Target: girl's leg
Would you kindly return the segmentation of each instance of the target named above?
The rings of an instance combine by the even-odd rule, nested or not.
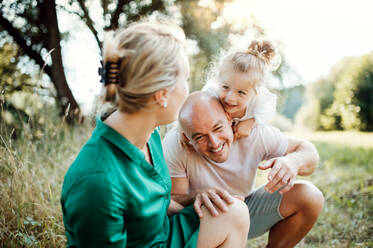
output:
[[[213,217],[204,206],[202,209],[203,211],[203,217],[200,221],[200,227],[197,246],[199,248],[231,247],[245,247],[249,230],[250,220],[248,208],[244,202],[238,199],[234,199],[234,203],[231,204],[228,211],[224,213],[220,211],[218,216]]]

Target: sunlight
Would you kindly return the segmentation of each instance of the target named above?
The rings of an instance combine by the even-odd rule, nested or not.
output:
[[[256,20],[264,27],[270,39],[277,40],[283,44],[285,55],[289,61],[297,70],[306,82],[314,80],[328,72],[331,66],[346,56],[356,56],[366,54],[373,50],[373,33],[369,31],[373,22],[373,17],[370,12],[373,7],[373,2],[364,0],[352,1],[340,1],[336,0],[328,1],[317,0],[313,1],[299,1],[285,0],[281,1],[269,0],[238,0],[226,6],[224,13],[225,18],[234,22],[250,21],[250,16],[255,16]]]

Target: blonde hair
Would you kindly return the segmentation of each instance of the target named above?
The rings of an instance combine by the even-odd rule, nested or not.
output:
[[[210,67],[207,77],[208,84],[216,85],[219,77],[226,69],[233,69],[234,72],[244,73],[248,80],[251,82],[252,86],[255,90],[263,84],[267,72],[273,71],[277,69],[281,62],[281,58],[275,48],[270,41],[259,41],[255,40],[250,43],[247,50],[237,50],[229,53],[225,52],[221,53],[215,63],[213,63]]]
[[[105,85],[104,101],[113,103],[118,106],[120,111],[131,113],[138,111],[146,106],[152,94],[161,89],[172,89],[179,71],[180,52],[184,49],[185,35],[182,29],[176,25],[156,22],[137,22],[122,30],[107,32],[105,38],[103,45],[103,65],[109,62],[119,64],[119,70],[116,84],[109,84]]]

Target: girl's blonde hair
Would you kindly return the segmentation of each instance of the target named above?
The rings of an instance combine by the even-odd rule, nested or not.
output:
[[[227,69],[232,69],[236,72],[244,73],[247,78],[251,83],[253,88],[256,89],[263,84],[266,73],[277,69],[281,62],[281,59],[275,48],[270,41],[259,41],[255,40],[250,43],[247,50],[240,50],[228,53],[223,53],[219,56],[218,61],[214,63],[210,69],[207,80],[210,81],[209,84],[213,82],[217,83],[219,75]]]
[[[118,106],[120,111],[131,113],[138,111],[146,106],[152,94],[161,89],[172,89],[175,83],[179,70],[180,57],[185,45],[185,35],[182,29],[176,25],[156,22],[139,22],[131,25],[125,29],[107,32],[105,38],[103,45],[103,68],[108,63],[118,63],[117,82],[112,84],[106,84],[104,96],[104,101],[113,103]]]

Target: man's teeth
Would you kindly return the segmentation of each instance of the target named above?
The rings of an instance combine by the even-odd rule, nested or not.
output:
[[[222,145],[215,149],[211,149],[212,152],[220,152],[223,148],[224,145],[222,143]]]

